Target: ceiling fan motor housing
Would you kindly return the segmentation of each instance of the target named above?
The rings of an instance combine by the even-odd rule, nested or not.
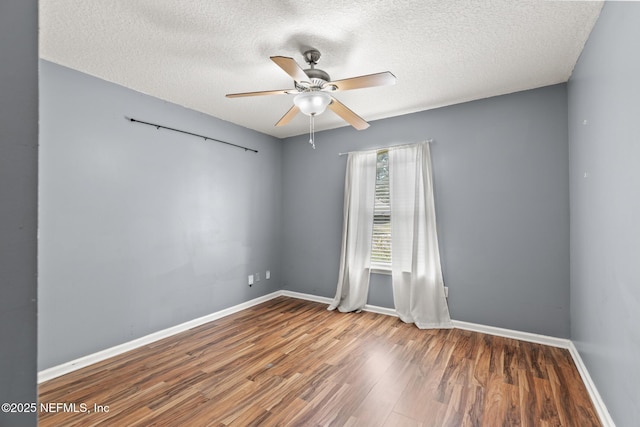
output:
[[[314,85],[314,80],[322,80],[321,84],[322,83],[329,82],[330,78],[329,74],[324,71],[319,69],[312,68],[310,69],[305,69],[304,71],[306,75],[310,78],[310,82]]]
[[[318,50],[314,49],[311,49],[304,52],[303,56],[305,60],[310,66],[310,68],[304,70],[305,73],[310,79],[311,86],[317,86],[321,87],[323,83],[330,81],[330,77],[328,73],[323,70],[314,68],[322,54]],[[322,82],[314,82],[315,79],[322,80]]]

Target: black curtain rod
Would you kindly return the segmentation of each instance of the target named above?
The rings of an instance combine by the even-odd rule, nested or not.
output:
[[[125,119],[131,122],[135,122],[155,127],[160,130],[160,128],[182,133],[201,138],[203,138],[205,141],[210,140],[228,145],[239,148],[243,149],[246,151],[251,151],[258,154],[258,151],[253,149],[231,143],[217,139],[182,130],[169,127],[148,122],[139,120],[125,116]]]

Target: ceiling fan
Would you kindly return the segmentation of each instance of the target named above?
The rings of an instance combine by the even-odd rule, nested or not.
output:
[[[395,84],[397,78],[389,71],[339,80],[331,81],[328,73],[315,67],[321,55],[317,49],[310,49],[303,53],[304,58],[310,68],[303,70],[292,57],[276,56],[269,57],[273,62],[294,79],[294,89],[289,89],[227,94],[228,98],[284,94],[294,95],[294,104],[274,126],[281,126],[286,125],[300,112],[310,117],[310,131],[311,137],[309,142],[313,144],[313,118],[317,115],[322,114],[327,107],[359,131],[365,129],[370,126],[366,121],[351,110],[331,95],[332,92]]]

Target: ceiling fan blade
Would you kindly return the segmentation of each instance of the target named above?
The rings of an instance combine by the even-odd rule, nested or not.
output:
[[[282,94],[286,94],[291,92],[292,91],[288,89],[286,90],[275,90],[265,91],[251,92],[241,93],[227,94],[226,97],[229,98],[243,97],[258,96],[271,95]]]
[[[389,71],[367,75],[334,81],[328,83],[324,86],[334,86],[340,91],[356,89],[379,86],[392,85],[396,83],[396,77]]]
[[[309,81],[309,78],[303,70],[295,61],[293,58],[280,56],[273,56],[269,58],[275,63],[290,76],[297,82]]]
[[[287,124],[297,115],[300,110],[298,109],[300,108],[295,105],[290,109],[285,114],[275,125],[276,126],[283,126]]]
[[[352,126],[358,130],[363,130],[369,127],[369,124],[363,119],[339,101],[332,97],[332,100],[328,107],[330,109],[338,115]]]

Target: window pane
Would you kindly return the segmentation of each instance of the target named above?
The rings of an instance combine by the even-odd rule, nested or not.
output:
[[[374,219],[372,245],[372,255],[371,259],[372,263],[379,267],[390,268],[391,264],[391,244],[390,203],[389,182],[388,155],[388,151],[382,151],[377,154],[376,184],[374,213]]]

